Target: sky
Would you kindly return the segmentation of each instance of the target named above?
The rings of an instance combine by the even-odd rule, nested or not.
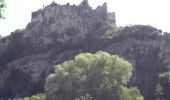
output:
[[[170,32],[170,8],[169,3],[170,5],[170,0],[88,0],[90,5],[95,9],[98,5],[102,5],[106,1],[108,5],[108,11],[111,12],[115,12],[116,14],[116,22],[117,26],[136,25],[136,24],[149,25],[153,26],[164,31],[165,32]],[[31,12],[35,11],[41,8],[43,8],[43,5],[48,5],[53,1],[54,1],[59,4],[65,4],[67,3],[79,5],[82,1],[83,0],[16,0],[5,0],[7,6],[4,13],[5,19],[0,19],[0,35],[4,36],[8,35],[13,31],[17,29],[21,29],[25,28],[27,24],[31,21]]]

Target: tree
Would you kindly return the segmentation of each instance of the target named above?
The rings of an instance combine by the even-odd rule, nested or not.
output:
[[[127,95],[127,90],[131,93],[131,89],[129,91],[127,87],[125,91],[124,86],[126,86],[132,74],[132,65],[128,62],[123,59],[118,57],[118,56],[107,54],[109,53],[99,51],[94,54],[88,53],[82,53],[76,56],[74,60],[67,61],[60,65],[60,64],[55,67],[55,73],[49,75],[46,80],[45,90],[47,99],[52,100],[72,100],[78,97],[85,96],[83,95],[89,94],[93,99],[98,100],[127,100],[125,99],[121,99],[121,95],[125,92]],[[138,92],[136,96],[141,97],[139,91]],[[141,99],[133,99],[136,100],[143,100]],[[128,96],[135,96],[132,94]]]
[[[0,0],[0,18],[4,17],[2,15],[3,9],[5,6],[4,0]]]

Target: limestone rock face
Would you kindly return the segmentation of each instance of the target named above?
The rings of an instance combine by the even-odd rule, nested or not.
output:
[[[107,5],[105,2],[102,6],[98,6],[96,9],[92,9],[88,4],[83,3],[77,6],[78,5],[72,5],[72,6],[68,4],[66,5],[57,5],[59,4],[53,2],[51,5],[47,6],[44,8],[39,10],[32,13],[32,17],[31,22],[27,25],[26,30],[24,36],[24,38],[31,38],[35,46],[46,46],[55,42],[63,44],[68,43],[75,43],[85,38],[85,37],[88,33],[92,33],[98,29],[100,27],[106,27],[111,26],[111,27],[115,26],[115,13],[108,13],[107,10]]]

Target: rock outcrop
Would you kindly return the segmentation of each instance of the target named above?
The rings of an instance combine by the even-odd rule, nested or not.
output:
[[[20,97],[24,96],[28,96],[34,94],[38,92],[42,92],[45,78],[52,70],[55,64],[60,63],[64,61],[73,58],[77,54],[87,50],[85,48],[89,45],[86,41],[86,38],[91,37],[92,34],[96,34],[93,36],[97,39],[101,38],[101,34],[102,35],[109,29],[116,27],[115,20],[116,22],[115,13],[109,13],[107,10],[107,3],[105,3],[101,6],[99,6],[95,9],[91,9],[93,8],[89,5],[87,0],[84,0],[81,4],[77,5],[69,5],[71,4],[61,5],[54,2],[53,3],[39,10],[32,13],[31,22],[27,25],[25,30],[17,30],[7,37],[3,39],[1,39],[3,42],[0,41],[0,77],[0,94],[0,98],[11,97],[16,97],[18,94]],[[26,92],[22,92],[22,85],[27,83],[27,87],[24,88]],[[15,82],[14,78],[23,76],[17,80],[20,83]],[[11,87],[8,88],[8,83],[14,85]],[[17,75],[11,75],[11,73],[15,73]],[[13,87],[17,87],[16,90]],[[27,82],[26,80],[30,80]],[[16,85],[20,84],[20,86]],[[23,81],[23,84],[21,82]]]
[[[58,43],[64,44],[69,42],[70,43],[76,43],[84,39],[85,37],[88,33],[92,33],[96,31],[102,27],[106,29],[108,26],[113,27],[115,26],[115,13],[108,13],[107,8],[107,3],[105,3],[101,6],[99,6],[95,9],[93,9],[87,4],[83,2],[79,5],[78,6],[74,5],[67,4],[65,5],[60,5],[54,2],[52,4],[32,13],[32,17],[31,22],[27,25],[26,30],[24,36],[24,38],[31,38],[35,46],[40,46],[44,47],[57,42]]]

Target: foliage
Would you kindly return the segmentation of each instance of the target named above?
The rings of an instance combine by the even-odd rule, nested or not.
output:
[[[169,100],[170,98],[170,94],[169,96],[170,92],[170,65],[166,66],[166,70],[165,68],[166,72],[165,70],[164,72],[160,74],[160,77],[162,85],[162,90],[164,91],[162,91],[164,95],[165,100]]]
[[[145,43],[141,42],[144,48],[140,48],[141,44],[136,46],[132,44],[133,46],[129,45],[126,47],[130,46],[130,50],[129,50],[134,58],[133,59],[136,66],[135,65],[135,70],[134,72],[136,79],[132,85],[133,86],[137,86],[141,91],[141,92],[145,97],[145,99],[153,100],[154,98],[150,99],[150,97],[155,97],[155,89],[158,82],[157,81],[157,77],[160,72],[158,67],[163,66],[158,64],[162,62],[158,59],[159,57],[160,51],[160,47],[156,47],[148,46],[152,48],[148,50],[147,44],[147,40]],[[23,36],[24,30],[16,30],[16,31],[11,34],[11,35],[4,38],[1,37],[0,42],[2,45],[0,48],[5,47],[5,50],[3,49],[0,50],[0,61],[1,69],[6,68],[5,64],[6,64],[10,62],[23,56],[27,56],[26,54],[30,55],[34,55],[35,50],[32,46],[32,40],[30,40],[29,41],[30,37],[27,42],[26,39],[22,40]],[[117,40],[115,39],[122,40],[133,38],[139,40],[144,40],[149,39],[152,41],[151,39],[157,39],[159,36],[160,31],[159,30],[149,26],[137,25],[133,26],[131,26],[116,28],[106,32],[106,39],[108,39],[107,46],[111,44],[111,42],[114,46],[114,41],[109,41],[112,40]],[[107,77],[106,79],[105,79],[103,74],[99,73],[103,71],[94,67],[88,70],[95,69],[94,73],[89,73],[97,77],[94,78],[89,76],[85,83],[83,80],[82,82],[83,78],[72,78],[68,74],[67,78],[70,78],[70,82],[65,78],[65,75],[62,79],[60,75],[60,77],[62,81],[67,82],[62,86],[66,88],[65,91],[68,89],[69,91],[69,85],[67,86],[63,86],[71,83],[72,85],[75,81],[75,85],[80,86],[80,89],[76,91],[85,91],[82,93],[75,93],[75,96],[72,98],[83,96],[88,93],[93,97],[97,97],[96,95],[105,93],[104,96],[110,96],[109,94],[111,90],[108,89],[108,87],[105,91],[103,86],[103,88],[98,87],[101,86],[98,84],[104,84],[104,81],[108,81]],[[6,85],[4,89],[0,90],[0,95],[2,95],[1,93],[5,91],[15,91],[16,89],[16,93],[12,93],[12,95],[18,95],[22,96],[26,93],[32,93],[26,96],[28,96],[32,95],[33,90],[34,91],[34,95],[37,88],[29,86],[31,85],[30,78],[29,82],[25,81],[19,86],[17,85],[17,81],[21,83],[19,79],[22,80],[23,78],[19,75],[13,76],[18,78],[16,81],[11,75],[9,78],[8,80],[4,80]],[[170,76],[167,71],[166,73],[162,74],[162,78],[166,81],[161,83],[162,87],[162,91],[164,95],[168,96],[170,92],[170,82],[168,82]],[[95,38],[96,46],[101,45],[101,47],[97,48],[90,44],[92,42],[86,43],[89,45],[85,47],[79,47],[83,51],[94,51],[102,49],[105,49],[104,44],[103,46],[104,41],[100,41],[100,40],[96,42]],[[99,85],[94,88],[98,90],[93,90],[90,93],[87,87],[93,88],[93,84],[89,84],[92,83]],[[129,59],[127,55],[123,52],[119,52],[125,57]],[[116,91],[120,90],[120,87],[113,86]],[[27,86],[27,88],[32,88],[30,89],[25,89],[21,91],[22,87],[25,87],[23,86]],[[74,85],[73,89],[75,89],[75,91],[79,88]],[[43,87],[43,84],[37,84],[38,87],[38,85],[42,87]],[[81,77],[85,77],[86,75],[82,76],[78,74]],[[63,56],[62,61],[64,61],[65,60]],[[44,77],[40,79],[44,81]],[[74,44],[73,49],[76,49]],[[57,65],[60,66],[63,68],[63,65]],[[38,53],[41,51],[39,48]],[[83,46],[85,42],[83,42],[82,45]],[[66,50],[66,48],[65,48],[61,50]],[[14,85],[17,88],[13,88]],[[116,49],[114,52],[117,53]],[[75,63],[74,59],[72,62]],[[10,81],[10,77],[13,79],[11,80]],[[168,33],[167,35],[166,33],[166,39],[167,37]],[[69,50],[69,48],[71,47],[67,46]],[[92,39],[93,42],[95,40],[93,39]],[[56,48],[54,51],[56,52]],[[7,93],[11,94],[11,93],[7,92]],[[114,94],[118,94],[117,92]],[[165,39],[165,36],[164,38],[161,39]],[[103,85],[106,87],[108,86]],[[73,76],[75,76],[74,73]],[[77,69],[72,69],[75,70]],[[69,72],[68,70],[67,73]],[[82,73],[83,74],[86,72]],[[3,77],[5,76],[0,76]],[[115,79],[117,78],[116,76]],[[130,85],[131,87],[131,82]]]
[[[27,85],[30,81],[30,77],[20,70],[14,69],[10,71],[10,75],[6,78],[4,83],[5,83],[3,87],[1,89],[0,87],[0,91],[1,95],[0,93],[0,98],[5,97],[8,98],[8,97],[12,98],[21,97],[27,94],[27,92],[26,92],[28,88],[31,88]],[[2,94],[2,97],[1,96]]]
[[[121,31],[123,32],[120,32],[120,38],[127,38],[125,37],[133,38],[141,40],[148,39],[155,39],[159,38],[162,32],[161,30],[155,28],[155,27],[144,25],[132,25],[134,26],[129,26],[123,27],[125,28]]]
[[[0,0],[0,18],[4,18],[3,17],[2,13],[5,6],[4,0]]]
[[[86,96],[81,96],[73,100],[93,100],[91,96],[88,94],[84,95]]]
[[[21,40],[22,34],[22,32],[15,32],[17,33],[13,32],[12,31],[11,35],[10,35],[6,37],[5,37],[3,41],[4,41],[4,44],[6,44],[4,52],[3,52],[1,56],[0,54],[0,60],[1,58],[0,62],[0,65],[2,65],[8,62],[9,62],[21,54],[23,49],[22,46]],[[18,47],[20,48],[15,48]]]
[[[88,93],[92,97],[97,100],[104,100],[104,99],[108,100],[112,100],[114,99],[119,100],[121,95],[119,95],[119,93],[121,89],[121,87],[126,86],[132,74],[132,67],[130,63],[117,56],[111,55],[105,52],[97,52],[94,54],[86,53],[82,53],[76,56],[74,60],[67,61],[62,64],[55,67],[55,72],[54,74],[50,74],[47,78],[45,87],[47,99],[52,100],[56,99],[61,100],[71,100],[77,97],[79,97]]]
[[[89,3],[88,0],[83,0],[81,4],[81,5],[85,7],[89,7]]]
[[[22,100],[45,100],[45,95],[43,94],[38,94],[34,95],[30,97],[26,97]]]
[[[167,78],[167,79],[170,84],[170,72],[164,72],[162,75],[161,73],[161,77]]]
[[[122,87],[121,89],[120,96],[120,100],[144,100],[144,98],[140,95],[140,91],[136,88],[131,88],[129,89],[125,87]]]
[[[156,87],[155,96],[155,100],[164,100],[163,97],[162,87],[159,82]]]
[[[120,35],[120,33],[125,29],[122,27],[114,27],[110,30],[107,30],[104,35],[105,38],[110,39],[111,39]]]

